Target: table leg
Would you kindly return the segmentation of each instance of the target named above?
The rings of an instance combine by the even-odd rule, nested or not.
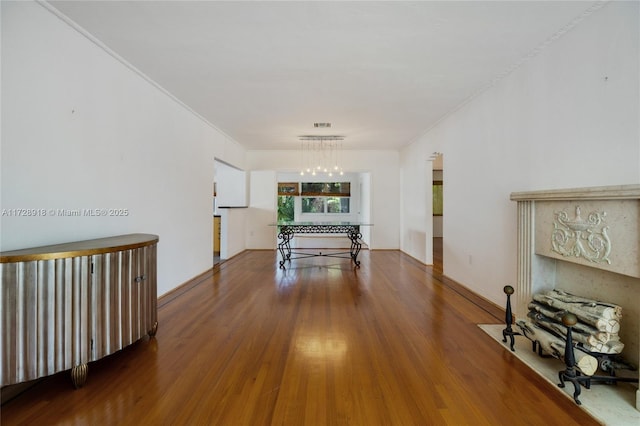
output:
[[[360,261],[357,260],[357,257],[361,249],[362,244],[361,243],[362,234],[356,230],[348,232],[348,237],[351,241],[351,245],[350,254],[352,259],[357,267],[360,267]]]
[[[290,242],[294,235],[291,231],[283,230],[278,234],[278,239],[281,240],[278,244],[278,249],[281,255],[280,268],[284,268],[284,264],[288,259],[290,262],[291,256],[291,249]]]

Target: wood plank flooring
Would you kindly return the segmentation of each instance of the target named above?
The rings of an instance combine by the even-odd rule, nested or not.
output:
[[[598,423],[477,327],[478,323],[498,323],[502,321],[441,280],[440,274],[398,251],[362,251],[362,268],[356,269],[345,259],[317,258],[294,261],[287,270],[279,270],[275,251],[246,251],[159,301],[159,331],[154,339],[147,338],[111,356],[91,364],[86,386],[74,391],[66,372],[45,379],[1,408],[2,425],[385,425],[593,425]]]

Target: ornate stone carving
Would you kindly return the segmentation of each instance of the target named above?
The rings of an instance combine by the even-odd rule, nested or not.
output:
[[[565,211],[555,211],[554,229],[551,236],[552,250],[566,257],[573,256],[583,258],[591,262],[612,264],[609,258],[611,250],[611,242],[607,233],[608,227],[603,223],[607,212],[590,212],[586,220],[581,217],[580,207],[577,205],[574,219],[569,219],[569,214]]]

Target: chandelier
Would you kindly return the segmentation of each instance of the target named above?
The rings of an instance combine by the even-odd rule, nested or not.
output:
[[[345,137],[336,135],[303,135],[298,137],[301,143],[300,156],[300,176],[308,175],[315,176],[319,174],[324,174],[330,177],[336,175],[343,175],[343,170],[341,165],[342,155],[342,143]]]

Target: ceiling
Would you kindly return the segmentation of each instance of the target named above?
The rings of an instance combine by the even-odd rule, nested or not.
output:
[[[248,149],[294,149],[300,146],[299,135],[344,135],[343,149],[398,149],[412,142],[445,116],[479,93],[553,38],[579,20],[596,2],[568,1],[423,1],[355,2],[339,1],[283,2],[255,1],[48,1],[53,6],[204,118]],[[331,122],[330,129],[314,129],[314,122]]]

